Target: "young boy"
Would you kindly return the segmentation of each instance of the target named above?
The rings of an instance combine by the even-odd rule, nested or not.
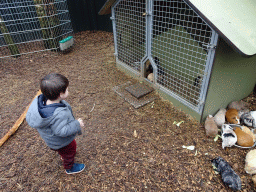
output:
[[[53,150],[57,151],[63,160],[63,164],[67,174],[71,174],[78,173],[84,170],[85,166],[86,165],[82,164],[74,163],[74,159],[76,152],[76,145],[75,136],[78,134],[82,134],[81,127],[84,127],[83,121],[80,118],[76,120],[73,115],[71,107],[64,99],[66,99],[68,95],[68,87],[69,83],[68,79],[64,76],[60,74],[55,73],[51,73],[43,78],[40,83],[40,88],[43,94],[39,95],[36,99],[33,100],[29,108],[26,116],[26,120],[32,128],[36,128],[40,135],[47,145]]]

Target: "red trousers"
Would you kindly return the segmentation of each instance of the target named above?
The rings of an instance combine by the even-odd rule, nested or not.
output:
[[[63,159],[63,163],[64,169],[71,169],[74,163],[74,159],[76,152],[76,142],[74,139],[70,144],[64,147],[54,151],[57,151],[62,158]]]

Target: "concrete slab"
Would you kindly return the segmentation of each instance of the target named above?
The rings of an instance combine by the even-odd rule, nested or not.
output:
[[[146,85],[147,84],[141,83],[140,82],[135,84],[134,84],[125,88],[125,90],[132,94],[132,95],[138,99],[148,94],[153,91],[155,90],[153,88]]]
[[[139,97],[139,99],[135,97],[129,92],[125,89],[128,87],[133,86],[131,85],[133,84],[129,81],[125,83],[114,87],[113,90],[119,95],[123,98],[135,108],[139,108],[155,100],[156,98],[157,97],[153,94],[153,90],[147,94],[143,96]],[[135,85],[134,87],[136,87]],[[130,91],[132,87],[131,88],[130,89]]]

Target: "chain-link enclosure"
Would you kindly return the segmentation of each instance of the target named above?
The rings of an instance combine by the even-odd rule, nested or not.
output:
[[[23,54],[48,50],[59,50],[59,41],[65,38],[73,33],[73,32],[66,2],[66,0],[2,0],[0,3],[0,58],[11,56],[17,56]]]
[[[151,71],[154,75],[154,83],[158,85],[167,93],[199,113],[201,113],[205,99],[213,60],[218,36],[194,10],[182,0],[151,0],[147,1],[137,0],[120,0],[115,5],[112,11],[114,18],[114,33],[116,45],[117,59],[129,66],[136,68],[144,67],[146,70],[141,70],[142,76],[146,78],[145,72],[150,65]],[[141,63],[145,65],[141,67]]]
[[[134,69],[141,72],[141,65],[140,63],[142,59],[146,54],[146,49],[145,45],[146,39],[146,0],[139,1],[133,0],[124,0],[119,2],[119,4],[115,7],[114,11],[115,15],[115,23],[116,29],[115,33],[117,53],[118,55],[118,59]]]
[[[210,43],[212,35],[212,30],[187,4],[181,1],[154,1],[153,13],[152,54],[153,58],[157,61],[156,64],[158,69],[157,74],[157,82],[170,90],[192,104],[198,105],[201,88],[205,70],[207,57],[208,53],[207,48]]]

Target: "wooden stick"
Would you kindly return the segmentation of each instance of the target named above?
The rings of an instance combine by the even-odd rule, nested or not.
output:
[[[25,118],[30,105],[35,98],[39,95],[41,94],[41,90],[39,90],[36,95],[31,102],[26,108],[22,115],[19,118],[15,123],[13,126],[5,135],[0,141],[0,148],[4,143],[10,136],[14,134],[21,124]]]

